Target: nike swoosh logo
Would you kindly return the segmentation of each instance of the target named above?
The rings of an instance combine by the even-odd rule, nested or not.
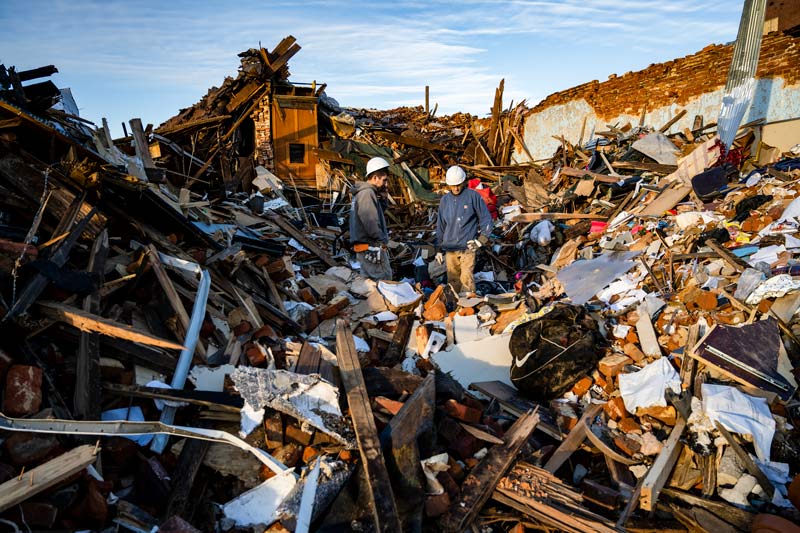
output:
[[[530,356],[537,351],[536,349],[529,352],[521,359],[517,357],[515,357],[515,362],[516,366],[523,366],[527,361]]]

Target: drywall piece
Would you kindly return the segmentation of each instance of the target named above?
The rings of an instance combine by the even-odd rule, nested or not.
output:
[[[454,327],[455,341],[457,344],[471,342],[478,340],[482,337],[481,333],[479,329],[480,322],[477,315],[462,316],[457,314],[453,317]]]
[[[230,374],[234,371],[236,367],[230,364],[226,364],[218,367],[200,366],[194,366],[190,372],[188,378],[195,387],[196,390],[203,391],[222,392],[224,388],[224,382],[225,376]]]
[[[643,353],[649,357],[661,357],[661,351],[659,343],[646,306],[639,306],[639,319],[636,324],[637,333]]]
[[[236,388],[247,403],[256,411],[266,406],[294,417],[326,433],[347,445],[354,444],[354,435],[339,407],[339,390],[318,375],[304,375],[286,371],[249,367],[239,367],[231,376]]]
[[[234,521],[236,525],[242,527],[253,526],[261,524],[267,526],[276,520],[276,511],[292,490],[297,482],[293,471],[289,470],[271,478],[260,485],[242,494],[224,505],[223,510],[226,517]]]
[[[475,341],[457,344],[432,356],[434,360],[443,372],[449,373],[466,388],[473,382],[490,381],[500,381],[505,384],[513,386],[510,379],[510,369],[512,361],[512,356],[509,348],[510,332]]]
[[[560,270],[557,274],[557,278],[562,284],[566,293],[570,298],[573,305],[583,305],[602,289],[627,272],[637,264],[632,259],[640,254],[639,250],[632,252],[608,252],[595,259],[576,261]]]

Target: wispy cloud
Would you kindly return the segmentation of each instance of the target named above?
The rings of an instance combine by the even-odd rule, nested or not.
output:
[[[287,34],[294,34],[304,50],[289,62],[293,80],[328,82],[328,93],[346,106],[381,107],[422,103],[426,84],[442,112],[465,111],[482,114],[488,112],[497,82],[506,77],[506,101],[527,98],[534,103],[549,92],[616,72],[634,70],[697,50],[710,43],[734,39],[743,0],[672,0],[664,3],[641,0],[463,0],[457,3],[408,0],[357,3],[331,0],[226,3],[180,0],[168,3],[78,0],[41,3],[24,0],[5,0],[0,7],[0,23],[6,29],[0,37],[0,61],[26,68],[52,63],[60,67],[59,84],[66,79],[91,120],[107,114],[114,124],[135,115],[157,124],[195,101],[211,87],[236,72],[239,51],[262,44],[270,48]],[[84,102],[83,94],[92,95],[92,101]]]

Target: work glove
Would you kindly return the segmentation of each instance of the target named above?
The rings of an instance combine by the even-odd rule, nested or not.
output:
[[[444,257],[442,253],[441,252],[437,252],[435,256],[435,261],[440,264],[442,264],[444,261]]]
[[[380,264],[381,260],[381,253],[382,251],[380,247],[374,247],[370,246],[364,253],[364,258],[369,262],[375,264]]]
[[[477,239],[472,239],[467,242],[467,246],[468,250],[473,251],[477,250],[478,249],[482,246],[482,243]]]

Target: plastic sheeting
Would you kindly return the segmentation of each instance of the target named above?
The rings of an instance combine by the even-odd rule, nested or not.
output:
[[[603,289],[636,265],[631,259],[641,254],[638,250],[633,252],[614,252],[606,253],[595,259],[576,261],[560,270],[557,274],[558,279],[564,287],[565,292],[570,297],[572,305],[582,305]]]

